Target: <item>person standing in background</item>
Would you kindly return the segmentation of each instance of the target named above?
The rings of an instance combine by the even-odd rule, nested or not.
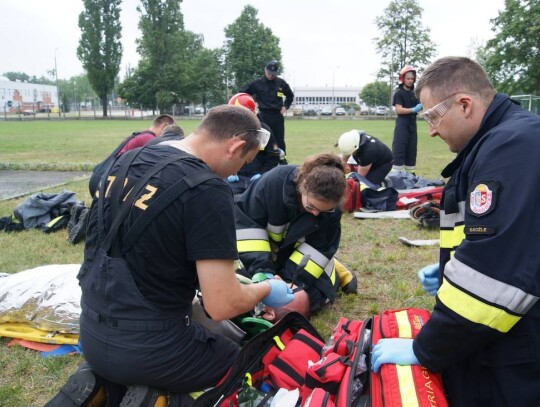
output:
[[[270,127],[275,138],[278,146],[283,152],[285,157],[286,152],[284,116],[294,100],[294,94],[289,85],[284,79],[278,77],[279,69],[279,65],[277,61],[273,59],[266,64],[264,77],[263,75],[245,86],[240,92],[253,96],[258,105],[260,119]],[[281,163],[286,164],[286,160],[283,156]]]
[[[392,103],[397,114],[392,145],[392,151],[394,158],[393,170],[404,170],[412,172],[416,169],[417,145],[417,130],[416,117],[418,112],[422,110],[422,107],[414,93],[414,85],[416,81],[416,69],[409,65],[400,70],[399,79],[400,84],[394,94]]]

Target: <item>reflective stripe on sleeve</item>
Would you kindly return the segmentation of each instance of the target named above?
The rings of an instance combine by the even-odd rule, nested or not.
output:
[[[236,230],[237,245],[237,249],[239,253],[253,252],[270,252],[271,250],[267,232],[263,229],[257,228],[252,228],[248,229],[240,229]]]
[[[441,210],[440,215],[440,224],[441,228],[453,228],[457,225],[464,223],[465,209],[465,202],[463,201],[458,203],[459,212],[455,213],[448,214],[443,210]]]
[[[525,292],[519,288],[502,282],[479,272],[455,258],[454,258],[445,265],[444,274],[457,286],[462,287],[476,296],[483,299],[487,302],[501,306],[513,313],[522,315],[526,313],[535,305],[539,298]]]
[[[267,224],[267,233],[271,240],[278,243],[282,242],[284,238],[289,225],[288,222],[287,224],[281,225],[275,225]]]
[[[453,286],[444,278],[443,283],[437,293],[439,300],[454,312],[466,319],[474,323],[481,324],[504,333],[508,332],[521,318],[510,314],[501,309],[482,302]]]
[[[311,275],[316,278],[320,278],[323,272],[328,276],[334,285],[336,281],[336,273],[333,258],[329,259],[321,253],[308,244],[306,243],[301,243],[288,259],[297,265],[301,263],[304,256],[308,255],[310,259],[304,268]]]
[[[462,242],[465,238],[464,225],[460,225],[451,230],[445,230],[441,228],[440,233],[440,247],[446,249],[454,249],[458,247]]]
[[[539,298],[529,294],[518,288],[494,279],[481,273],[459,261],[454,256],[445,267],[443,283],[437,294],[440,301],[457,314],[474,323],[484,325],[504,333],[509,331],[531,307],[535,305]]]

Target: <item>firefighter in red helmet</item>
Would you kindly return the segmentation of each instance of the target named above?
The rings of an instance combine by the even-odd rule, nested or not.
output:
[[[238,93],[234,95],[233,95],[229,101],[229,104],[232,105],[243,106],[255,113],[257,113],[257,109],[256,104],[254,100],[249,94],[245,93]]]
[[[265,148],[258,153],[253,161],[244,165],[236,175],[232,175],[225,179],[229,182],[234,194],[240,194],[253,182],[257,180],[263,174],[279,164],[280,155],[280,151],[277,147],[277,143],[270,127],[262,121],[257,112],[257,106],[253,98],[248,93],[237,93],[230,98],[228,105],[242,106],[250,110],[257,115],[261,123],[261,127],[270,132],[270,138]]]
[[[417,148],[417,130],[416,119],[417,113],[422,110],[422,106],[419,102],[414,93],[414,84],[416,80],[416,70],[413,66],[407,65],[400,70],[399,75],[399,80],[400,84],[394,93],[392,103],[397,114],[392,145],[392,150],[394,158],[393,170],[399,170],[414,171],[416,166]]]

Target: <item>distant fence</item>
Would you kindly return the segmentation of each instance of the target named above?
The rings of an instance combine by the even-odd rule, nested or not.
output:
[[[159,115],[156,111],[133,108],[126,106],[109,106],[107,113],[107,117],[103,117],[103,110],[101,106],[85,107],[78,105],[71,108],[67,111],[59,111],[58,108],[45,109],[37,105],[33,106],[26,105],[25,109],[4,107],[0,115],[0,120],[9,121],[40,120],[83,120],[132,119],[136,120],[146,119]],[[189,113],[185,115],[177,115],[185,118],[201,119],[202,114]]]
[[[526,109],[537,114],[540,114],[540,96],[532,95],[528,94],[530,95],[512,95],[511,98],[520,102],[521,106]]]

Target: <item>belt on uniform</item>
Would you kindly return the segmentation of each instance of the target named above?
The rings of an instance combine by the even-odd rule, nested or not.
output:
[[[112,328],[135,331],[157,331],[169,329],[180,321],[184,326],[189,326],[191,322],[191,315],[184,315],[183,317],[179,315],[172,319],[158,321],[150,320],[135,320],[112,318],[102,315],[86,305],[82,309],[82,313],[94,321]]]

